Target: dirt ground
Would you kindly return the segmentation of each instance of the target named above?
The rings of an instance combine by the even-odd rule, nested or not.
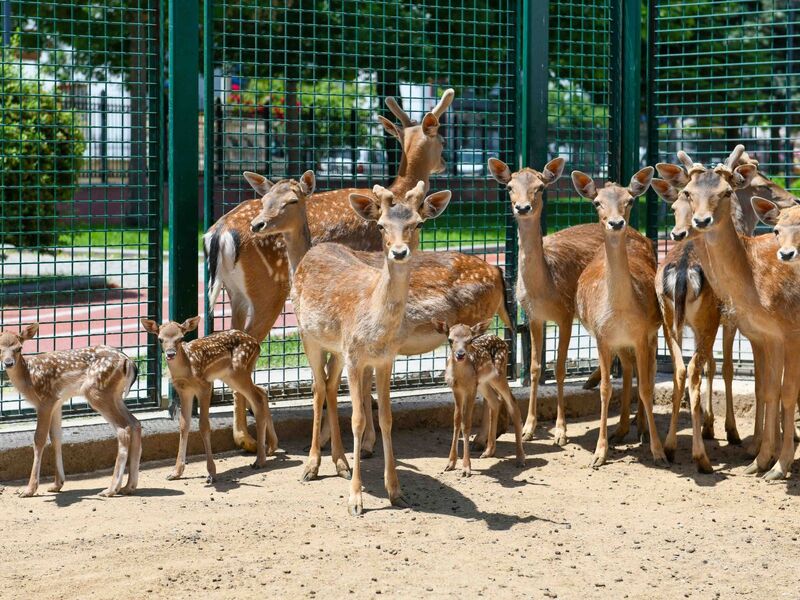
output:
[[[797,465],[790,480],[771,484],[742,474],[747,461],[743,449],[719,440],[708,445],[716,473],[698,476],[691,461],[688,416],[684,414],[676,462],[669,471],[651,466],[649,449],[632,441],[611,451],[609,464],[594,472],[588,466],[597,436],[597,420],[569,423],[570,444],[563,449],[553,446],[544,427],[536,441],[526,444],[527,468],[513,466],[513,436],[507,433],[498,445],[499,459],[473,459],[473,477],[466,479],[443,471],[449,444],[449,430],[399,431],[394,435],[401,485],[413,509],[391,509],[384,493],[380,455],[365,462],[365,515],[352,519],[345,508],[349,483],[337,477],[326,455],[318,482],[300,483],[303,447],[286,445],[287,455],[273,459],[265,471],[250,470],[250,457],[232,453],[218,458],[218,484],[204,484],[204,460],[194,456],[182,481],[165,481],[169,464],[145,465],[138,496],[103,499],[95,495],[107,485],[107,473],[69,478],[62,494],[46,493],[49,475],[38,497],[22,500],[11,485],[0,494],[0,596],[20,598],[94,598],[185,597],[197,593],[207,597],[233,598],[258,594],[269,598],[362,597],[669,598],[798,597],[798,571],[800,488]],[[741,435],[752,433],[752,423],[739,419]],[[657,418],[663,438],[667,428],[666,414]],[[717,418],[717,434],[724,433],[723,422]]]

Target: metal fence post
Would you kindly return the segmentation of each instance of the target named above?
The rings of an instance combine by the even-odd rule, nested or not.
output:
[[[198,91],[199,55],[198,40],[199,10],[198,3],[182,3],[172,0],[169,4],[169,184],[169,319],[181,321],[197,314],[198,302],[197,236],[199,227],[198,210]]]
[[[621,137],[619,181],[626,182],[639,168],[640,114],[641,72],[641,0],[622,0],[622,42],[621,46],[622,56],[621,114],[620,133]],[[636,202],[631,216],[632,226],[639,227],[639,203]]]
[[[647,126],[647,164],[654,165],[660,161],[658,149],[659,144],[658,135],[658,123],[655,103],[656,91],[655,26],[657,13],[656,0],[648,0],[647,19],[647,38],[646,42],[647,52],[646,112]],[[646,208],[646,234],[656,245],[658,237],[660,220],[659,215],[660,210],[658,197],[651,188],[647,195]]]
[[[216,110],[214,87],[214,0],[205,0],[203,5],[204,15],[203,49],[204,55],[204,104],[203,108],[204,120],[203,190],[204,208],[203,228],[206,232],[214,222],[215,158],[215,132]],[[205,317],[205,326],[204,330],[206,335],[214,331],[214,320],[213,311],[214,307],[209,304],[208,293],[203,293],[203,302]],[[204,260],[204,283],[207,288],[209,279],[208,264]]]

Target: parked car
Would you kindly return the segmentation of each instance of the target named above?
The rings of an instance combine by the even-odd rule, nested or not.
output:
[[[483,175],[487,175],[487,165],[488,159],[492,157],[496,158],[500,157],[496,151],[488,151],[483,149],[469,148],[463,148],[456,151],[456,174],[469,177],[475,177]]]
[[[356,174],[358,178],[365,178],[382,180],[386,178],[388,174],[387,160],[385,151],[377,149],[363,148],[356,148]],[[353,150],[344,146],[331,151],[318,161],[318,174],[322,177],[353,177]]]

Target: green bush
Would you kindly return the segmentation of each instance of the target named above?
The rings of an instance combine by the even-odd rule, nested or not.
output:
[[[0,67],[0,191],[0,242],[21,246],[51,247],[56,244],[58,228],[57,205],[71,200],[78,182],[78,176],[83,164],[84,142],[76,113],[63,108],[57,93],[44,90],[39,82],[23,79],[19,64],[2,63]]]

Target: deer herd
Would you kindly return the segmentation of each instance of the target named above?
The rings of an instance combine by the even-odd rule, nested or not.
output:
[[[462,475],[471,474],[470,444],[475,393],[485,398],[481,427],[471,444],[484,448],[483,457],[495,454],[499,418],[505,406],[515,433],[517,465],[525,465],[524,443],[535,436],[545,321],[555,322],[559,332],[555,369],[558,408],[553,441],[562,446],[568,442],[564,396],[567,353],[576,316],[598,342],[601,423],[592,468],[607,462],[612,361],[618,356],[622,373],[621,416],[611,442],[621,442],[629,432],[633,374],[637,377],[640,408],[635,422],[657,465],[668,466],[676,453],[678,416],[687,378],[692,427],[692,457],[701,473],[713,470],[703,440],[715,437],[711,387],[716,370],[712,346],[722,325],[727,441],[740,443],[733,408],[733,341],[737,328],[753,347],[757,403],[749,473],[764,473],[767,480],[789,477],[795,450],[794,418],[800,386],[800,202],[767,177],[739,144],[722,164],[705,166],[680,151],[678,164],[660,164],[637,171],[628,184],[598,183],[580,170],[570,174],[575,191],[595,207],[599,221],[542,235],[543,192],[563,175],[566,160],[556,157],[542,168],[513,170],[499,159],[489,158],[489,174],[507,190],[519,235],[516,297],[530,320],[532,385],[524,425],[507,380],[509,348],[505,340],[487,333],[494,317],[513,330],[502,270],[473,255],[447,251],[419,251],[421,227],[444,212],[451,200],[451,191],[429,192],[431,175],[444,171],[440,120],[455,97],[448,89],[434,108],[417,123],[390,97],[386,104],[399,123],[380,117],[381,124],[403,147],[397,178],[387,187],[316,192],[314,172],[274,183],[253,172],[243,176],[260,197],[243,203],[219,219],[203,237],[210,275],[209,296],[212,307],[224,287],[232,309],[232,329],[187,342],[183,338],[198,327],[199,317],[161,324],[142,318],[142,328],[157,337],[180,402],[180,443],[172,480],[184,473],[193,399],[198,399],[209,484],[216,478],[208,413],[214,379],[223,380],[234,392],[234,439],[238,446],[257,454],[253,468],[263,467],[278,445],[266,392],[252,381],[261,345],[290,298],[313,377],[313,422],[310,451],[301,479],[316,479],[328,439],[336,474],[350,480],[349,513],[363,512],[361,460],[373,454],[376,437],[372,412],[374,380],[385,466],[384,481],[390,503],[406,507],[395,466],[390,395],[392,365],[397,355],[423,354],[447,342],[450,350],[445,377],[455,399],[452,443],[445,470],[456,469],[459,437],[462,441]],[[61,402],[78,393],[116,429],[118,458],[105,496],[136,490],[141,452],[141,425],[123,401],[137,377],[136,363],[117,350],[104,346],[24,356],[22,344],[36,335],[39,326],[31,323],[18,332],[0,331],[0,359],[13,385],[37,409],[33,469],[23,496],[36,494],[43,449],[49,434],[56,458],[55,492],[62,488],[65,476],[61,456]],[[629,225],[631,208],[651,186],[675,211],[674,244],[658,266],[652,242]],[[671,425],[662,445],[653,414],[657,339],[661,329],[674,363]],[[352,402],[353,464],[348,463],[337,416],[337,394],[345,368]],[[687,368],[681,344],[685,325],[694,333],[695,347]],[[773,228],[773,233],[752,237],[758,219]],[[256,419],[256,439],[247,432],[247,406]],[[703,370],[707,379],[706,404],[700,396]]]

